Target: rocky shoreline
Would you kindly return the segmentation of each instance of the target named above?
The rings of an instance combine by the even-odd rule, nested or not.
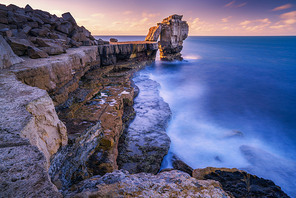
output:
[[[281,197],[289,197],[271,181],[258,178],[236,169],[210,169],[194,170],[175,156],[174,168],[179,170],[164,170],[159,173],[160,165],[170,146],[170,140],[165,131],[171,113],[168,105],[159,95],[157,83],[144,75],[139,75],[132,80],[134,73],[155,61],[157,50],[160,49],[162,60],[181,60],[182,41],[188,36],[188,24],[178,15],[172,15],[150,30],[146,41],[124,42],[96,40],[83,26],[79,27],[70,13],[65,13],[60,18],[47,12],[32,9],[28,4],[24,9],[11,4],[7,6],[0,4],[0,56],[1,64],[0,71],[1,111],[0,122],[0,197],[185,197],[260,197],[264,196]],[[160,36],[160,43],[156,42]]]

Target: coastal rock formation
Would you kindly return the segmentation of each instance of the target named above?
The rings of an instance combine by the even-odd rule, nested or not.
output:
[[[226,197],[224,198],[231,197],[220,187],[222,186],[218,182],[211,180],[198,180],[189,176],[189,175],[183,172],[174,170],[160,173],[156,175],[144,173],[134,174],[130,174],[126,171],[121,170],[106,174],[102,177],[96,176],[82,182],[74,186],[67,192],[64,193],[65,197],[141,197],[210,197],[215,198]]]
[[[11,65],[19,63],[23,61],[21,58],[14,54],[14,53],[11,48],[3,37],[0,34],[0,69],[2,69],[10,67]]]
[[[33,9],[28,5],[24,8],[21,8],[12,4],[7,6],[0,4],[0,33],[7,41],[16,55],[20,56],[27,55],[31,58],[45,58],[49,55],[55,55],[65,53],[67,48],[78,47],[83,45],[87,46],[96,44],[95,39],[87,29],[78,26],[75,20],[69,12],[63,14],[62,17],[58,17],[47,12]]]
[[[183,60],[181,53],[180,53],[183,47],[183,40],[185,40],[188,36],[189,27],[186,21],[182,21],[182,15],[173,15],[166,18],[160,23],[156,26],[149,29],[149,32],[145,40],[148,41],[157,41],[159,36],[160,36],[159,46],[160,56],[161,60],[168,61],[179,60]]]
[[[120,169],[128,170],[131,173],[138,173],[143,172],[156,174],[159,170],[163,158],[167,153],[170,146],[170,140],[165,130],[171,114],[170,108],[159,95],[159,91],[158,90],[159,84],[151,79],[146,75],[135,77],[134,81],[140,90],[140,92],[134,102],[134,107],[136,114],[135,118],[121,137],[119,147],[119,155],[117,161]]]
[[[290,197],[282,191],[280,187],[276,186],[271,180],[267,180],[247,173],[247,172],[243,171],[233,168],[234,169],[222,168],[215,168],[209,167],[204,169],[195,169],[193,172],[193,176],[197,179],[206,179],[215,180],[220,182],[224,191],[235,197],[241,198],[242,197],[277,197],[279,198]]]

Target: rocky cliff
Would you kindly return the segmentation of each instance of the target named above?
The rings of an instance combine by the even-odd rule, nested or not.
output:
[[[171,114],[168,106],[159,95],[157,83],[144,76],[135,79],[138,88],[131,79],[134,73],[146,65],[152,63],[155,59],[159,44],[154,41],[124,42],[105,42],[101,40],[95,40],[85,28],[78,26],[70,13],[66,13],[60,18],[43,11],[33,9],[29,6],[23,9],[13,5],[6,6],[0,5],[1,47],[0,55],[2,63],[0,77],[0,113],[0,197],[120,197],[150,196],[155,197],[171,196],[212,197],[232,197],[231,190],[225,187],[223,181],[196,178],[191,177],[192,169],[178,159],[177,169],[184,170],[190,174],[175,170],[158,173],[162,159],[168,152],[170,140],[164,131]],[[140,97],[134,99],[140,91]],[[168,23],[175,22],[170,18]]]
[[[157,24],[157,26],[151,27],[147,36],[145,40],[148,41],[157,41],[159,37],[159,46],[160,56],[161,60],[169,61],[178,60],[183,60],[181,53],[180,53],[183,48],[183,40],[185,40],[188,36],[189,27],[186,21],[182,21],[182,15],[174,15],[164,18],[162,22]]]

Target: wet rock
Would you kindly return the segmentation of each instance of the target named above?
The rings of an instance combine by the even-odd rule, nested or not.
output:
[[[23,61],[24,60],[20,58],[16,55],[14,53],[4,38],[0,35],[0,69],[2,69],[10,67],[10,66]]]
[[[290,197],[282,191],[280,187],[276,186],[271,180],[267,180],[247,173],[247,172],[243,171],[233,168],[234,169],[222,168],[215,168],[209,167],[204,169],[195,169],[193,172],[193,177],[197,179],[206,179],[215,180],[220,182],[224,191],[234,196],[239,198],[243,197],[279,197],[277,198],[284,197]]]
[[[174,169],[182,171],[187,173],[191,176],[192,176],[193,168],[192,168],[180,159],[178,156],[174,155],[172,157],[172,165]]]
[[[64,193],[65,197],[141,197],[226,197],[230,197],[221,187],[218,182],[211,180],[198,180],[189,176],[189,175],[183,172],[174,170],[167,172],[163,172],[156,175],[144,173],[134,174],[130,174],[126,171],[121,170],[106,174],[102,177],[97,176],[84,181],[76,185],[71,188],[72,192],[69,190]]]
[[[167,153],[170,146],[170,140],[165,130],[169,119],[170,119],[171,112],[169,107],[159,95],[158,88],[159,84],[149,79],[148,76],[141,76],[134,79],[136,85],[139,87],[140,91],[139,95],[135,100],[134,108],[136,113],[135,119],[121,137],[119,147],[119,155],[117,160],[119,168],[127,170],[131,173],[147,172],[156,174],[159,170],[163,158]]]

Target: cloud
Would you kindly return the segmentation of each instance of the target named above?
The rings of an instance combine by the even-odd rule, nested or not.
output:
[[[95,13],[90,16],[95,17],[104,18],[105,16],[105,15],[101,13]]]
[[[128,10],[124,12],[123,11],[123,15],[128,15],[133,13],[134,12]]]
[[[264,19],[247,20],[244,21],[239,24],[239,25],[243,26],[241,27],[248,31],[255,32],[261,31],[263,30],[271,24],[271,22],[268,18],[264,18]]]
[[[224,23],[227,23],[228,22],[231,17],[232,19],[232,16],[227,16],[229,17],[223,18],[220,20]]]
[[[273,9],[271,10],[274,11],[284,10],[292,7],[292,4],[286,4],[281,6],[280,6]]]
[[[156,17],[160,15],[160,13],[149,13],[143,12],[142,14],[142,18],[143,17],[153,18]]]
[[[237,1],[234,0],[229,3],[223,6],[226,7],[230,7]]]
[[[283,23],[290,25],[294,24],[295,22],[296,24],[296,11],[293,11],[285,13],[281,15],[280,14],[280,18],[281,18]]]
[[[236,0],[234,0],[228,3],[229,4],[224,5],[224,7],[235,8],[239,8],[244,6],[248,3],[246,2],[240,4],[236,4]]]

